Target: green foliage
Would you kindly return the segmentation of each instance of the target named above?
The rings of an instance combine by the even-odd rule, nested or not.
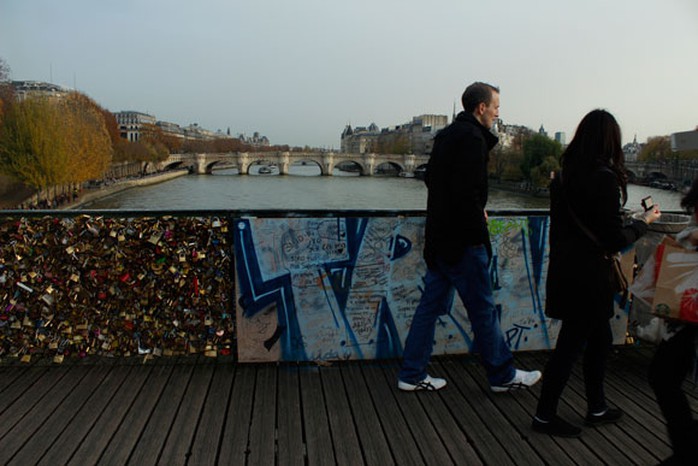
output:
[[[545,158],[541,164],[531,170],[531,180],[534,186],[539,187],[547,187],[550,182],[550,176],[551,172],[560,170],[559,158],[550,156]]]
[[[542,182],[541,177],[545,176],[546,181],[549,173],[548,168],[554,166],[559,159],[562,152],[562,147],[560,143],[540,134],[536,134],[523,142],[523,160],[521,165],[521,169],[525,177],[538,186],[543,186],[547,185],[547,181],[543,185],[538,185],[537,182]]]

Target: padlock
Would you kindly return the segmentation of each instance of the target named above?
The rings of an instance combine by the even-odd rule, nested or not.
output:
[[[152,234],[148,241],[149,242],[152,244],[157,246],[160,241],[161,237],[162,237],[162,233],[157,232]]]

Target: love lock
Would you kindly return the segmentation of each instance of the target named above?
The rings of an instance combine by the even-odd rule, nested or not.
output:
[[[220,228],[221,226],[221,222],[219,218],[217,217],[213,217],[212,223],[212,227],[215,228]]]

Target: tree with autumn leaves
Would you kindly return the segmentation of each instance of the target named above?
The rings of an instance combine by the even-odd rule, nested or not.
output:
[[[638,155],[638,160],[644,162],[651,162],[663,164],[675,163],[680,161],[693,160],[698,159],[698,150],[686,150],[676,151],[672,149],[670,138],[669,136],[657,136],[648,138]]]
[[[112,143],[106,127],[102,109],[93,101],[83,94],[73,92],[64,97],[31,97],[5,105],[0,133],[0,171],[48,195],[48,190],[59,186],[76,185],[88,180],[100,178],[112,162]]]

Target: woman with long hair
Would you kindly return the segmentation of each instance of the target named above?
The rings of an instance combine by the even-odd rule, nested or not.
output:
[[[571,142],[561,156],[562,170],[554,176],[550,188],[551,203],[550,250],[546,289],[546,316],[562,320],[556,346],[545,367],[539,403],[531,425],[534,431],[558,436],[575,437],[581,434],[581,428],[557,416],[558,403],[577,359],[583,351],[583,370],[587,408],[585,423],[592,426],[616,422],[622,417],[622,411],[608,406],[604,392],[606,360],[612,343],[612,334],[609,319],[613,316],[615,290],[609,279],[612,272],[612,255],[630,246],[646,232],[648,224],[658,219],[661,215],[657,205],[626,225],[621,210],[627,199],[627,177],[622,149],[620,128],[613,115],[604,110],[593,110],[582,119]]]

